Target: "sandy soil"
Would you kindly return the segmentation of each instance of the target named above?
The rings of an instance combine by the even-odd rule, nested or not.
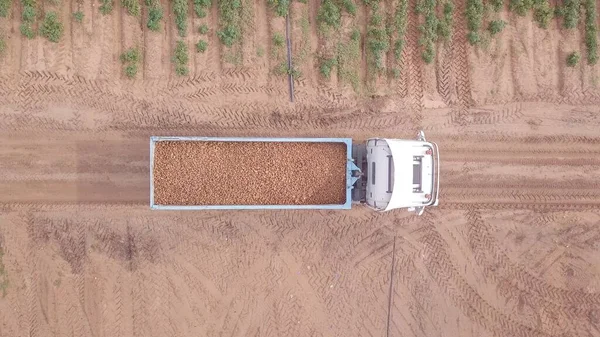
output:
[[[387,82],[379,78],[376,99],[359,98],[335,76],[329,81],[320,78],[310,57],[301,66],[304,75],[296,81],[296,103],[290,105],[285,81],[271,73],[271,36],[283,27],[261,3],[254,3],[251,20],[256,32],[244,40],[241,65],[224,63],[223,48],[211,48],[205,55],[190,54],[190,77],[176,78],[170,58],[176,39],[172,17],[166,16],[167,28],[156,34],[145,29],[146,7],[139,22],[128,18],[117,3],[111,16],[99,15],[97,1],[61,2],[85,12],[84,24],[70,22],[60,45],[18,36],[20,6],[14,5],[12,19],[0,19],[0,29],[9,34],[7,52],[0,61],[0,336],[474,336],[600,336],[600,90],[596,87],[599,67],[564,67],[564,56],[581,45],[580,35],[559,32],[554,21],[547,32],[511,14],[502,13],[510,26],[485,50],[470,48],[464,39],[464,4],[457,4],[453,40],[439,48],[439,60],[429,67],[420,62],[414,16],[409,18],[407,42],[400,64],[403,75]],[[441,147],[441,205],[419,217],[400,211],[378,215],[360,207],[347,211],[189,212],[149,211],[149,136],[154,135],[300,136],[351,137],[360,141],[372,136],[413,137],[420,128]],[[145,53],[137,80],[126,80],[118,60],[120,53],[138,43]],[[314,23],[317,5],[293,5],[293,30],[301,37],[300,19],[305,15]],[[207,22],[214,34],[217,16],[215,9],[204,21],[190,18],[189,48],[193,51],[199,22]],[[311,26],[307,43],[296,44],[313,52],[329,48]],[[218,39],[211,34],[208,41],[215,47]],[[264,46],[264,56],[258,56],[257,47]],[[72,10],[62,9],[64,20]]]

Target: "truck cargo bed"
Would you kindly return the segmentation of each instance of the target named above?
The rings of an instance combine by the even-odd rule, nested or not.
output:
[[[347,209],[351,207],[352,174],[352,140],[348,138],[230,138],[208,137],[150,137],[150,201],[152,209],[190,210],[211,209]]]

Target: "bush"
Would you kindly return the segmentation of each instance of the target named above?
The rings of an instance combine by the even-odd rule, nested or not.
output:
[[[353,0],[342,0],[342,5],[346,11],[350,14],[354,16],[356,15],[356,6]]]
[[[35,38],[35,34],[36,35],[31,25],[27,23],[24,23],[20,25],[20,30],[22,35],[23,35],[29,39],[31,39]]]
[[[595,0],[585,0],[584,6],[585,8],[585,41],[587,52],[587,65],[594,65],[598,62],[597,47],[597,41],[598,31],[596,22],[597,16],[597,11],[596,4]]]
[[[208,44],[207,42],[203,40],[198,40],[200,41],[196,44],[196,48],[197,52],[203,53],[207,50]]]
[[[563,24],[565,28],[570,29],[577,27],[579,20],[580,10],[581,4],[580,0],[564,0],[562,11],[563,15]]]
[[[188,9],[188,5],[186,0],[174,0],[173,7],[173,11],[175,15],[175,22],[178,29],[178,35],[181,37],[185,37],[187,34],[187,23]]]
[[[139,16],[140,12],[140,6],[138,0],[121,0],[122,7],[126,9],[127,9],[128,14],[132,16]]]
[[[80,23],[82,22],[84,17],[84,13],[80,11],[78,11],[73,13],[73,18],[76,22]]]
[[[240,38],[241,34],[240,29],[239,27],[231,26],[227,26],[222,30],[217,32],[217,35],[221,41],[225,46],[230,47]]]
[[[569,67],[575,67],[578,63],[580,59],[580,57],[579,53],[575,52],[573,52],[569,54],[566,59],[566,62]]]
[[[274,33],[272,40],[274,46],[279,47],[283,46],[285,42],[285,39],[282,34],[278,33]]]
[[[212,4],[210,0],[194,0],[194,10],[196,14],[199,18],[203,18],[207,16],[207,14],[206,10],[210,8]]]
[[[488,30],[492,36],[493,36],[499,33],[503,30],[506,25],[506,22],[502,20],[496,20],[489,22],[488,29]]]
[[[125,69],[125,73],[128,78],[133,78],[136,76],[138,69],[138,65],[136,64],[129,64],[131,65],[127,65]]]
[[[509,7],[510,10],[515,12],[517,15],[521,16],[525,16],[529,10],[531,10],[533,6],[533,0],[510,0]]]
[[[319,8],[318,13],[318,21],[328,26],[335,28],[339,28],[341,24],[341,14],[340,10],[335,3],[331,0],[324,0]]]
[[[538,27],[543,28],[547,28],[550,21],[554,16],[554,10],[550,6],[548,0],[534,0],[533,8],[534,10],[534,20],[538,23]]]
[[[188,53],[188,49],[186,44],[182,41],[177,41],[172,61],[175,65],[175,71],[177,75],[182,76],[186,75],[190,72],[187,66],[189,60]]]
[[[287,15],[289,11],[290,1],[291,0],[267,0],[268,3],[277,15],[283,17]]]
[[[405,41],[404,38],[406,31],[407,20],[408,10],[408,0],[400,0],[400,2],[396,9],[394,16],[394,23],[395,29],[397,33],[397,39],[394,43],[394,48],[393,50],[395,59],[400,60]]]
[[[467,15],[467,26],[469,31],[467,35],[468,40],[471,45],[474,45],[480,42],[479,31],[481,27],[483,18],[484,9],[483,4],[481,0],[467,0],[466,17]]]
[[[100,7],[99,8],[100,12],[104,15],[110,14],[112,12],[113,8],[113,1],[111,0],[101,0],[102,3]]]
[[[49,41],[57,43],[62,36],[63,32],[63,25],[59,20],[57,14],[54,12],[47,12],[44,21],[40,29],[40,34],[48,39]]]
[[[130,48],[121,54],[120,58],[121,62],[125,63],[130,62],[136,63],[140,60],[141,56],[140,51],[136,48]]]
[[[10,12],[10,11],[12,4],[12,0],[0,0],[0,17],[7,17]]]
[[[163,16],[163,11],[159,4],[157,7],[150,7],[148,15],[148,20],[147,27],[152,31],[158,31],[161,29],[160,22],[162,20]]]
[[[203,35],[207,34],[209,30],[208,26],[206,24],[202,24],[199,28],[199,33]]]
[[[319,70],[322,76],[328,79],[330,78],[333,67],[337,66],[337,61],[334,57],[329,59],[323,59],[319,68]]]
[[[500,12],[504,6],[503,0],[492,0],[490,2],[493,10],[495,11],[493,12]]]

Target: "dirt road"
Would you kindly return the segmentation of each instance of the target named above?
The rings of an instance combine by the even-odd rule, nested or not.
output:
[[[155,34],[117,8],[112,16],[99,15],[96,2],[85,0],[66,4],[60,15],[67,18],[76,7],[85,13],[83,25],[65,20],[65,37],[57,46],[39,38],[30,41],[17,35],[22,9],[15,7],[11,19],[0,18],[0,29],[9,35],[6,53],[0,62],[0,336],[467,336],[600,336],[600,90],[596,88],[599,67],[565,67],[563,57],[579,45],[580,33],[560,34],[554,21],[547,30],[540,30],[528,19],[506,14],[509,26],[486,50],[470,48],[465,39],[464,4],[457,7],[453,40],[439,45],[436,62],[428,67],[421,62],[415,25],[410,25],[399,78],[380,78],[373,93],[358,95],[334,74],[331,80],[322,79],[310,57],[300,66],[304,75],[296,80],[296,103],[288,104],[286,80],[271,73],[275,61],[257,56],[258,47],[271,56],[271,36],[283,25],[268,14],[265,4],[253,6],[255,33],[244,39],[241,64],[231,66],[213,34],[206,54],[192,54],[189,77],[175,77],[170,59],[176,35],[171,16],[167,28]],[[441,205],[419,217],[401,211],[378,215],[360,207],[349,211],[173,212],[149,210],[149,139],[150,135],[304,136],[351,137],[358,142],[372,136],[411,138],[421,129],[441,146]],[[125,79],[117,55],[134,45],[141,45],[144,56],[137,80]],[[304,32],[298,20],[305,16],[314,22],[316,7],[294,2],[292,13],[296,41]],[[308,46],[311,56],[326,46],[311,25],[308,40],[294,50]],[[190,18],[191,33],[185,41],[193,48],[199,21]],[[207,19],[212,30],[217,24],[216,8]],[[360,80],[368,74],[361,60]]]

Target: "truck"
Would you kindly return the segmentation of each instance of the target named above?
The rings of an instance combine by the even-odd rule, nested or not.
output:
[[[380,213],[402,208],[421,216],[426,207],[439,205],[440,162],[438,144],[426,140],[424,132],[420,131],[415,139],[369,138],[366,142],[354,143],[351,138],[281,138],[247,137],[186,137],[150,136],[150,207],[154,210],[214,210],[269,209],[349,209],[354,205],[362,205]]]

